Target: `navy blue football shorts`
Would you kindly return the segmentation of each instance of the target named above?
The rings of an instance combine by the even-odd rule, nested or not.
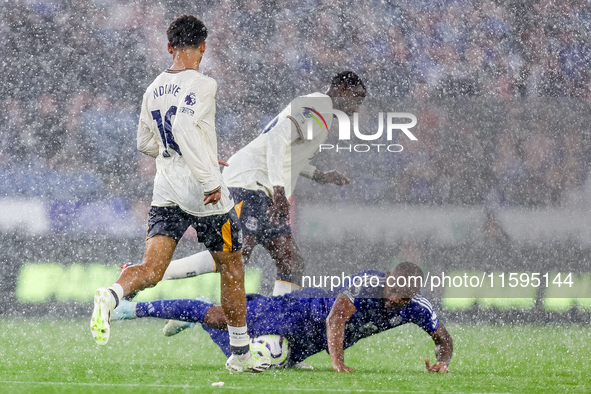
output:
[[[199,242],[203,243],[209,251],[213,252],[230,251],[240,251],[242,248],[242,234],[239,220],[235,209],[231,209],[228,213],[201,217],[194,216],[185,212],[179,206],[159,207],[152,206],[149,213],[147,239],[157,235],[163,235],[174,239],[178,242],[190,225],[196,230]]]
[[[292,235],[292,230],[290,224],[284,217],[279,224],[275,224],[270,221],[271,216],[267,212],[273,201],[262,191],[247,190],[242,188],[229,188],[230,194],[235,203],[235,209],[238,214],[244,235],[254,236],[259,244],[265,243],[284,235]]]

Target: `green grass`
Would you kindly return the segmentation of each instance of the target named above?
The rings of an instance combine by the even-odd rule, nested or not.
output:
[[[164,321],[148,320],[115,323],[112,328],[112,338],[107,346],[99,347],[94,344],[86,320],[14,319],[0,319],[0,393],[283,393],[359,392],[424,393],[442,392],[455,393],[558,393],[591,391],[591,375],[586,360],[591,351],[591,328],[584,326],[474,326],[449,324],[448,328],[454,338],[455,353],[450,367],[453,373],[445,375],[428,374],[424,372],[424,357],[434,358],[432,340],[415,326],[401,327],[364,340],[345,352],[346,364],[358,371],[353,374],[332,372],[328,355],[324,353],[313,356],[306,361],[315,366],[313,371],[291,370],[271,370],[259,375],[230,375],[224,368],[225,357],[201,329],[193,329],[171,338],[164,337],[161,332]],[[211,387],[212,382],[225,381],[223,388]]]

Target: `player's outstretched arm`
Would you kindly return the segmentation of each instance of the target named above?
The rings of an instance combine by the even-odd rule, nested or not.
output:
[[[341,173],[335,170],[332,170],[327,172],[323,172],[316,170],[312,178],[314,181],[320,184],[329,184],[327,183],[334,184],[340,186],[346,185],[351,183],[350,179]]]
[[[331,358],[333,370],[339,372],[356,372],[351,368],[347,367],[344,363],[344,338],[345,324],[355,312],[356,308],[352,302],[345,296],[341,294],[336,299],[327,318],[326,324],[328,348]]]
[[[435,350],[437,361],[435,364],[431,364],[428,358],[425,359],[426,367],[428,372],[441,373],[446,373],[450,372],[448,368],[453,352],[453,341],[451,336],[442,323],[440,323],[439,328],[434,332],[430,334],[435,344]]]

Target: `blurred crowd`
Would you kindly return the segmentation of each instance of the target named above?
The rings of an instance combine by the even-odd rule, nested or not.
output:
[[[371,97],[395,97],[418,101],[453,98],[508,99],[503,109],[491,115],[456,119],[453,127],[433,109],[419,112],[420,145],[405,144],[405,154],[377,159],[386,161],[381,168],[389,182],[384,186],[394,202],[428,204],[498,204],[535,206],[562,205],[574,191],[583,189],[590,167],[588,122],[581,122],[560,133],[545,116],[525,121],[510,115],[513,104],[548,98],[573,100],[584,115],[591,96],[591,70],[587,66],[591,53],[591,8],[587,1],[523,0],[406,0],[400,1],[288,0],[162,0],[157,2],[132,0],[18,0],[0,3],[0,60],[3,82],[0,86],[0,175],[4,180],[0,195],[47,195],[35,188],[15,188],[6,179],[19,179],[25,174],[60,173],[66,183],[74,172],[95,177],[95,188],[86,198],[101,198],[114,195],[132,199],[150,199],[153,162],[135,152],[135,125],[144,89],[170,63],[165,32],[170,21],[184,12],[201,16],[210,31],[201,71],[218,81],[217,131],[220,137],[220,157],[225,159],[253,138],[266,123],[295,96],[326,89],[330,76],[347,68],[363,77]],[[503,120],[493,127],[482,126],[492,116]],[[372,178],[364,171],[358,175],[369,184]],[[356,167],[341,159],[353,174]]]
[[[361,124],[365,124],[365,134],[373,134],[377,129],[375,107],[403,108],[416,116],[421,121],[411,130],[418,140],[412,141],[401,132],[394,134],[394,140],[364,141],[329,140],[330,145],[338,145],[340,149],[331,148],[319,154],[318,167],[335,168],[348,174],[353,181],[351,185],[341,188],[336,187],[321,198],[389,204],[469,205],[482,204],[490,210],[503,206],[591,208],[591,185],[587,180],[590,169],[591,145],[591,133],[588,129],[588,121],[591,117],[590,101],[577,98],[474,97],[470,98],[373,100],[367,98],[360,112]],[[309,184],[300,191],[300,198],[311,200],[318,199],[322,188]],[[385,145],[397,143],[393,150],[404,148],[400,153],[387,152]],[[372,143],[384,143],[379,152]]]

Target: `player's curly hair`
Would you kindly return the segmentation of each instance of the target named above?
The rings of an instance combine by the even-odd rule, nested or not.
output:
[[[167,37],[170,44],[173,48],[190,47],[197,47],[205,41],[207,37],[207,28],[201,20],[191,15],[182,15],[172,22],[167,30]]]
[[[342,71],[334,76],[331,81],[331,88],[340,88],[351,89],[360,86],[365,90],[365,86],[362,80],[357,74],[352,71]]]

